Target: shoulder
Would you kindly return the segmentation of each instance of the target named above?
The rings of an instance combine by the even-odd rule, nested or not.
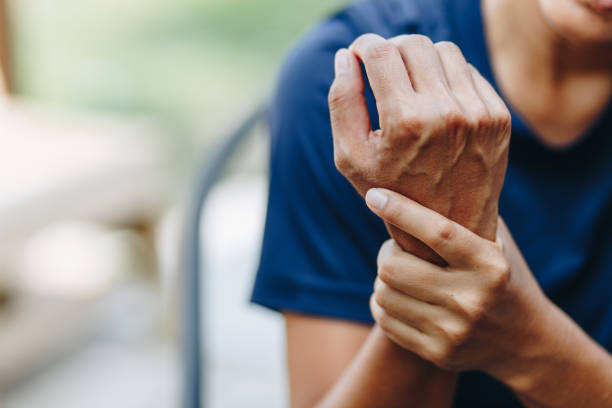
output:
[[[333,58],[338,49],[349,46],[360,35],[366,33],[376,33],[386,38],[406,33],[420,33],[435,37],[446,28],[445,4],[446,0],[361,0],[353,3],[320,23],[307,33],[287,57],[281,70],[272,107],[286,111],[295,106],[301,106],[305,103],[310,103],[314,106],[326,106],[327,93],[333,79]]]
[[[371,323],[368,302],[374,278],[377,252],[388,235],[382,221],[371,212],[354,188],[335,168],[331,127],[327,102],[327,95],[334,76],[333,58],[337,49],[348,46],[362,33],[373,32],[388,37],[413,32],[429,34],[432,20],[422,10],[441,0],[360,0],[330,17],[316,26],[297,44],[284,63],[269,112],[270,133],[271,137],[269,199],[259,270],[253,294],[253,301],[273,308]],[[377,119],[375,103],[366,83],[366,98],[374,127]]]

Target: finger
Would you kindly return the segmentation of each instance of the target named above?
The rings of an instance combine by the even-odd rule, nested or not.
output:
[[[405,294],[388,285],[378,278],[375,283],[374,298],[376,302],[386,313],[402,322],[415,328],[424,333],[432,334],[436,333],[436,327],[433,322],[441,321],[444,316],[444,311],[440,306],[431,304]]]
[[[370,307],[372,315],[377,324],[390,339],[402,347],[417,354],[421,351],[425,349],[428,342],[428,336],[424,333],[415,328],[403,323],[399,320],[386,313],[384,309],[378,305],[373,295],[370,299]]]
[[[392,256],[394,253],[394,247],[398,245],[394,239],[390,238],[383,243],[378,253],[377,260],[377,268],[381,268],[382,264],[387,258],[388,256]]]
[[[330,89],[328,98],[334,146],[335,157],[351,157],[351,147],[354,143],[366,140],[371,129],[370,120],[364,95],[364,83],[358,61],[352,53],[346,49],[341,49],[336,53],[335,62],[335,78]]]
[[[507,107],[503,100],[494,88],[480,73],[473,65],[469,64],[469,68],[475,85],[475,87],[481,98],[486,104],[490,114],[494,117],[502,117],[509,114]]]
[[[482,135],[488,138],[488,141],[496,144],[500,148],[498,151],[503,161],[503,169],[506,165],[507,155],[507,147],[512,124],[511,115],[505,103],[490,83],[479,73],[477,69],[470,65],[470,69],[477,89],[482,99],[486,103],[490,115],[489,120],[495,125],[489,128],[489,132],[484,132]],[[491,157],[495,157],[493,154]]]
[[[379,109],[380,116],[384,116],[385,113],[398,107],[413,91],[411,83],[400,53],[394,45],[380,36],[373,34],[366,34],[357,38],[351,45],[349,49],[356,54],[363,63],[374,95]]]
[[[400,194],[381,188],[369,189],[366,195],[366,202],[371,210],[385,221],[397,227],[421,241],[437,253],[452,267],[474,266],[479,251],[484,250],[487,243],[494,244],[479,237],[464,227]]]
[[[438,53],[447,82],[456,100],[465,114],[470,118],[475,119],[488,116],[489,112],[486,103],[482,100],[476,87],[470,67],[458,46],[451,42],[443,41],[434,45]]]
[[[402,35],[388,40],[396,45],[408,70],[410,79],[414,90],[419,93],[425,93],[448,92],[448,88],[439,57],[433,43],[428,37],[421,35]]]
[[[390,287],[418,300],[438,305],[445,305],[447,294],[457,283],[457,275],[451,273],[412,254],[403,251],[392,239],[389,244],[385,243],[379,252],[378,261],[378,279]]]

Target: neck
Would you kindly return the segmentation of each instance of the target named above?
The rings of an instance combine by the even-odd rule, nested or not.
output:
[[[489,47],[498,50],[512,57],[516,64],[524,66],[530,73],[540,80],[555,82],[562,81],[566,78],[581,75],[601,74],[610,75],[612,71],[612,44],[580,44],[572,42],[555,31],[545,19],[536,0],[483,0],[483,9],[487,26]]]
[[[498,84],[505,98],[544,143],[554,147],[562,147],[570,145],[580,137],[600,115],[612,96],[612,44],[587,45],[573,43],[560,35],[547,23],[536,0],[482,0],[483,14],[491,64]]]

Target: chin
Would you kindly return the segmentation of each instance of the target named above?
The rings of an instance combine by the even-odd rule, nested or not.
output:
[[[591,7],[589,0],[538,0],[542,14],[552,29],[570,42],[585,45],[612,45],[612,10],[602,11],[598,11]]]

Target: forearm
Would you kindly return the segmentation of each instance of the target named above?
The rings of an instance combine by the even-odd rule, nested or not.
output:
[[[552,304],[550,318],[539,329],[539,333],[535,336],[538,340],[532,349],[524,353],[524,358],[517,359],[514,367],[499,375],[500,379],[513,389],[529,408],[562,408],[587,407],[612,408],[612,356],[590,338],[566,315]]]
[[[447,408],[451,406],[456,380],[456,374],[440,370],[432,364],[421,359],[414,354],[401,348],[386,337],[376,325],[361,349],[343,375],[319,404],[318,408],[403,407],[409,406],[439,408]]]

